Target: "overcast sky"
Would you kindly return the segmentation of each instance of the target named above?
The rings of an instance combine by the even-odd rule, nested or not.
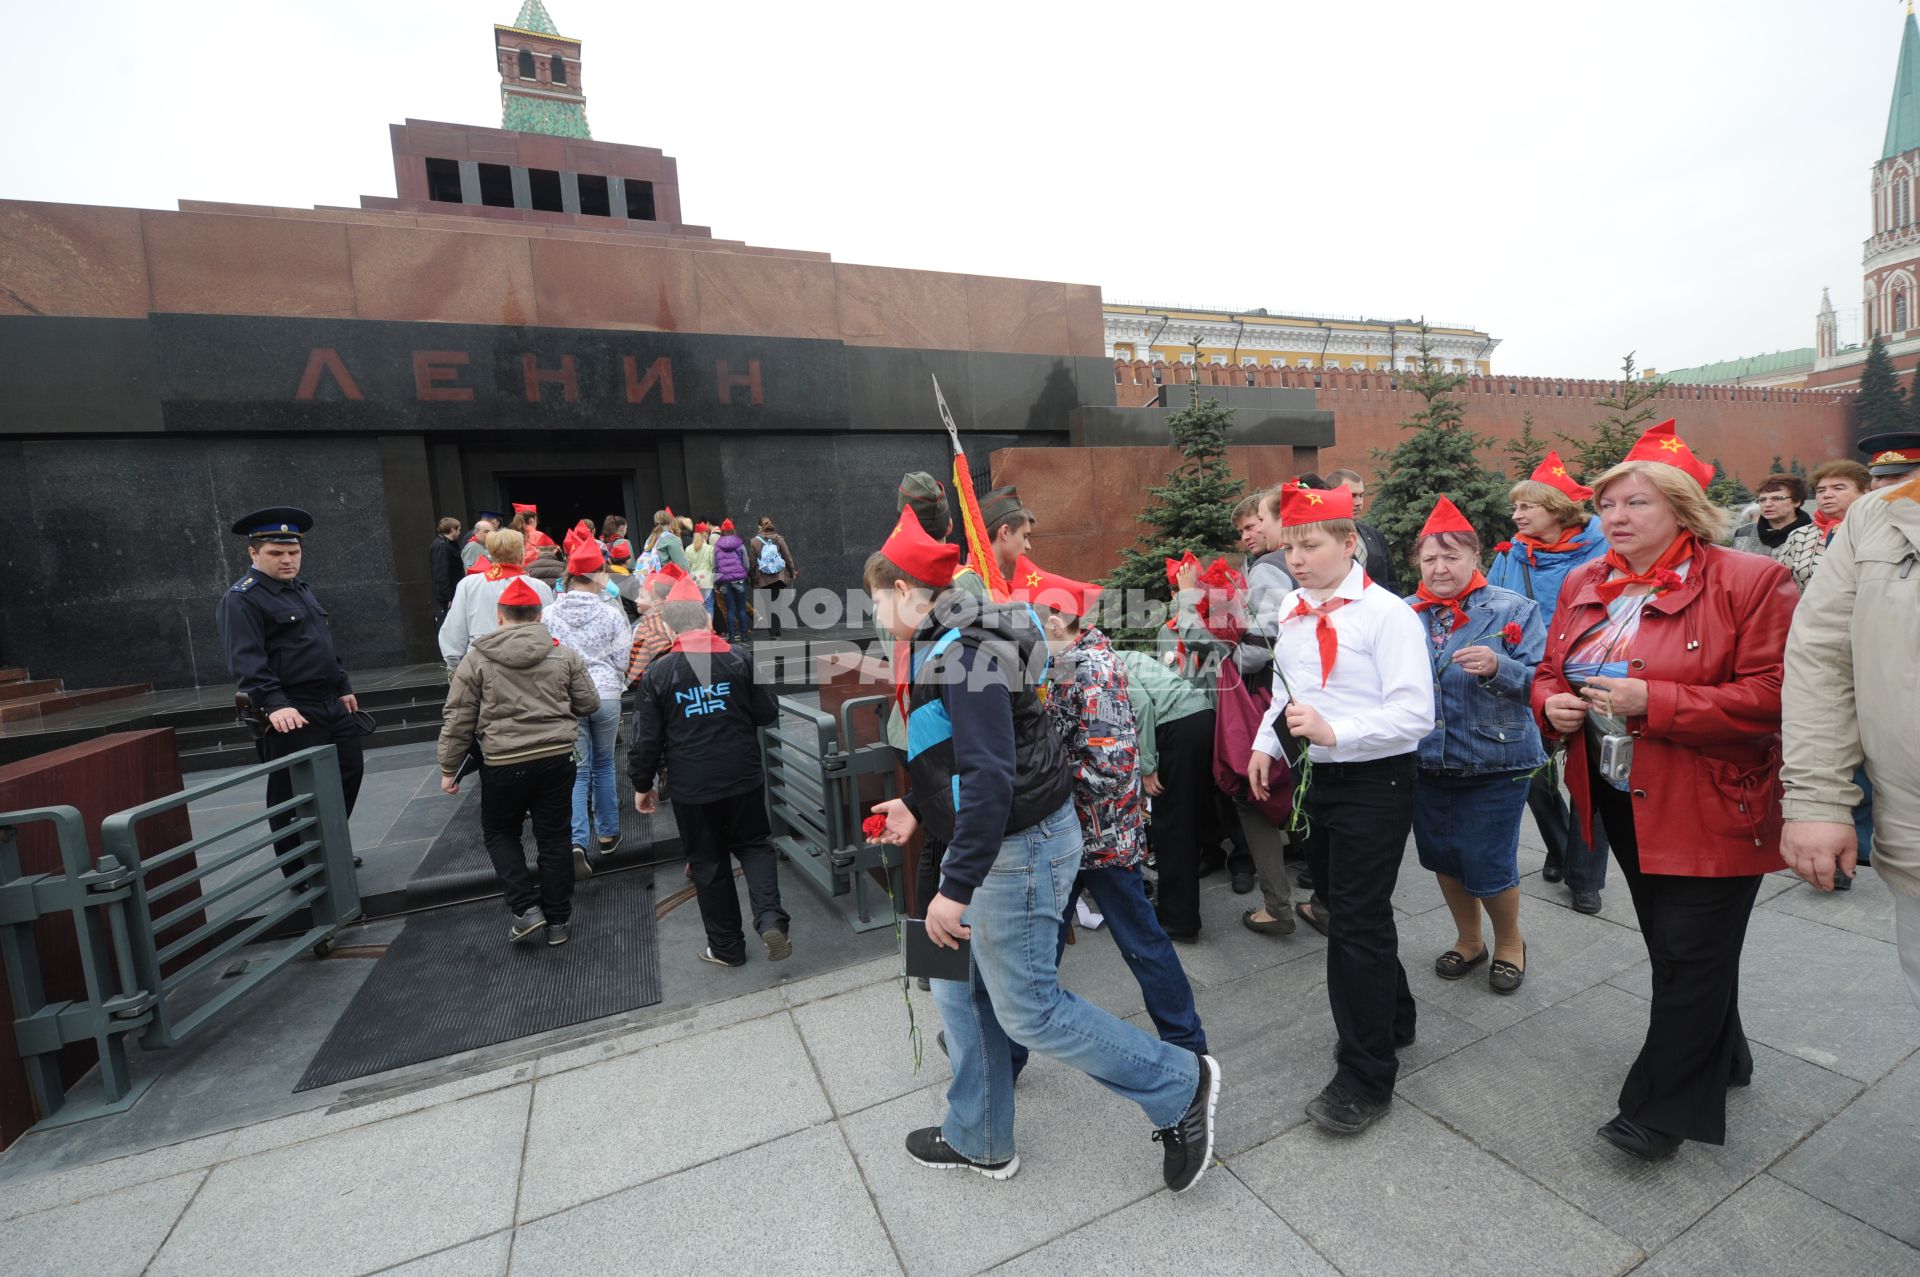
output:
[[[583,40],[588,113],[596,139],[660,147],[678,158],[685,216],[729,239],[831,253],[835,260],[1098,283],[1110,300],[1431,319],[1479,326],[1501,338],[1496,370],[1603,377],[1633,348],[1644,365],[1668,368],[1810,344],[1821,286],[1857,328],[1861,241],[1870,232],[1868,182],[1884,133],[1904,9],[1898,0],[1456,0],[1178,5],[1047,3],[706,4],[549,0],[559,29]],[[89,0],[37,8],[0,84],[9,126],[0,197],[165,208],[184,198],[311,207],[394,193],[385,124],[409,118],[500,124],[490,24],[513,22],[520,0],[183,0]]]

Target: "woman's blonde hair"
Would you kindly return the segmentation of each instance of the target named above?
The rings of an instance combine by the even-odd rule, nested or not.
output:
[[[487,556],[491,563],[518,566],[523,561],[525,542],[521,532],[509,528],[496,531],[488,535],[485,544]]]
[[[1609,485],[1618,479],[1631,475],[1643,475],[1667,500],[1681,525],[1703,541],[1724,545],[1730,528],[1731,516],[1713,504],[1696,481],[1678,468],[1661,462],[1633,460],[1621,462],[1607,471],[1592,484],[1596,503]]]
[[[1528,479],[1516,483],[1509,491],[1509,502],[1527,502],[1545,509],[1564,529],[1584,527],[1588,516],[1584,507],[1559,489],[1543,482]]]

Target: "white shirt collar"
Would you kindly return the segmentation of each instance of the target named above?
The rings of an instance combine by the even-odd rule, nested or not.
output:
[[[1363,567],[1356,561],[1351,564],[1350,570],[1332,597],[1337,597],[1353,601],[1359,600],[1365,592],[1367,579]]]

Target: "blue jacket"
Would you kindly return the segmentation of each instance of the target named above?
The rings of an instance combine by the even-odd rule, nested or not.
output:
[[[1577,549],[1552,553],[1533,551],[1530,563],[1527,547],[1516,541],[1511,549],[1497,556],[1485,573],[1489,584],[1525,595],[1538,604],[1544,621],[1550,623],[1563,582],[1572,570],[1606,553],[1607,547],[1597,516],[1590,516],[1586,526],[1576,539]]]
[[[1479,774],[1532,769],[1547,759],[1530,706],[1532,682],[1546,646],[1545,616],[1540,608],[1520,594],[1489,585],[1467,596],[1464,605],[1469,620],[1449,633],[1443,645],[1428,644],[1435,670],[1436,726],[1418,745],[1420,768]],[[1472,676],[1451,661],[1456,653],[1470,646],[1487,646],[1496,653],[1499,668],[1489,677]],[[1435,615],[1451,616],[1447,609],[1435,608],[1419,614],[1429,634],[1433,633]],[[1509,623],[1520,625],[1520,641],[1508,642],[1503,632]],[[1417,595],[1406,598],[1409,605],[1417,601]]]

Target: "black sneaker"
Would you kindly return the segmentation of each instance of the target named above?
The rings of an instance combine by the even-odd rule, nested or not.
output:
[[[534,935],[548,924],[540,908],[536,905],[519,914],[511,915],[509,938],[510,943],[517,943]]]
[[[570,921],[566,922],[549,922],[546,931],[546,943],[550,946],[556,946],[564,944],[570,939]]]
[[[742,967],[747,963],[744,956],[736,961],[731,961],[716,955],[710,947],[705,947],[698,956],[700,960],[717,965],[733,968]]]
[[[769,930],[761,935],[769,961],[782,961],[792,954],[792,946],[789,938],[783,930]]]
[[[1233,893],[1243,895],[1248,894],[1253,890],[1255,883],[1254,875],[1249,872],[1241,871],[1231,874],[1231,889]]]
[[[624,834],[617,834],[610,837],[601,835],[597,839],[597,851],[603,856],[611,854],[619,848]]]
[[[584,880],[593,876],[594,870],[584,847],[575,844],[571,849],[573,864],[573,874],[576,881]]]
[[[1163,1177],[1165,1183],[1175,1194],[1185,1192],[1199,1182],[1212,1158],[1214,1143],[1214,1116],[1221,1084],[1219,1063],[1209,1055],[1197,1056],[1201,1074],[1195,1095],[1187,1111],[1175,1125],[1154,1131],[1152,1139],[1164,1145]]]
[[[991,1163],[975,1162],[961,1155],[946,1142],[940,1128],[936,1126],[911,1131],[906,1140],[906,1148],[911,1158],[920,1165],[935,1169],[970,1169],[994,1181],[1003,1181],[1011,1178],[1019,1169],[1018,1155],[1005,1160]]]
[[[1349,1135],[1359,1133],[1383,1116],[1390,1109],[1391,1100],[1370,1101],[1354,1095],[1336,1083],[1331,1083],[1305,1107],[1306,1115],[1324,1129],[1337,1134]]]

